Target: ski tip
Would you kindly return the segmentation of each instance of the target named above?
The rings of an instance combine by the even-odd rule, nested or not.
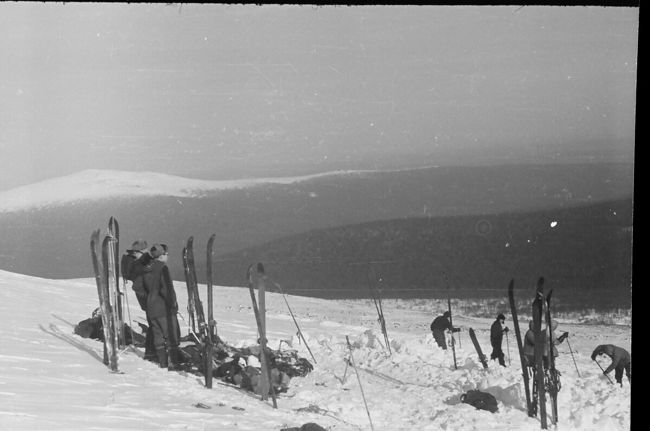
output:
[[[511,279],[508,286],[508,289],[514,289],[514,279]]]
[[[540,276],[538,280],[537,285],[539,287],[543,286],[544,282],[545,281],[543,276]]]
[[[263,275],[265,272],[265,270],[263,264],[260,262],[258,262],[257,265],[257,271],[258,273]]]

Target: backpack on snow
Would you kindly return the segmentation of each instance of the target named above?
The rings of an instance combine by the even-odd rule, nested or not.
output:
[[[498,409],[498,404],[496,398],[492,395],[488,393],[477,390],[471,390],[464,394],[460,398],[461,402],[469,404],[473,406],[477,409],[486,410],[495,413]]]

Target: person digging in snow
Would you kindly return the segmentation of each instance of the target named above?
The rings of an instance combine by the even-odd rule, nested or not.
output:
[[[613,370],[615,370],[615,376],[616,382],[623,386],[622,379],[624,370],[629,381],[631,384],[631,356],[624,348],[609,344],[605,345],[600,345],[596,347],[591,356],[592,360],[596,361],[596,357],[600,355],[606,355],[610,357],[612,362],[603,372],[606,375]]]
[[[460,331],[460,328],[456,328],[452,327],[450,320],[451,314],[448,310],[441,316],[439,316],[434,319],[430,326],[433,336],[438,346],[445,350],[447,349],[447,344],[445,335],[445,331],[458,332]]]

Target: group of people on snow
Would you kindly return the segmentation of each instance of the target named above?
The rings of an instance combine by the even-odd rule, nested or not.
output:
[[[624,372],[631,383],[631,356],[625,349],[611,344],[597,346],[590,358],[595,361],[599,355],[608,355],[613,362],[602,372],[606,375],[615,369],[615,381],[622,386],[622,377]],[[505,316],[500,312],[490,329],[490,340],[492,348],[491,360],[497,360],[500,365],[505,367],[505,357],[502,347],[503,336],[508,333],[509,328],[505,326]],[[451,313],[447,311],[434,319],[430,326],[434,338],[438,346],[444,350],[448,349],[446,334],[459,332],[461,328],[453,327],[451,323]],[[570,334],[565,331],[557,339],[554,335],[559,323],[552,318],[550,328],[542,328],[546,334],[543,340],[543,366],[546,371],[549,366],[549,344],[552,339],[552,351],[553,357],[558,357],[558,351],[556,346],[563,342]],[[529,368],[534,368],[534,358],[535,336],[533,328],[533,321],[531,320],[523,341],[523,352]]]
[[[141,239],[135,241],[122,257],[121,264],[121,270],[123,278],[132,282],[132,286],[141,309],[146,313],[148,327],[145,338],[145,359],[158,363],[161,368],[175,369],[179,362],[179,354],[178,349],[180,337],[180,329],[177,318],[178,307],[176,295],[170,273],[166,263],[168,259],[168,247],[164,244],[155,244],[149,247],[146,241]]]

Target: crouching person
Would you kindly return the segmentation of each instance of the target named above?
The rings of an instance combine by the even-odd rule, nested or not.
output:
[[[595,350],[592,353],[591,358],[594,362],[599,355],[606,355],[610,357],[612,363],[602,372],[606,375],[613,370],[615,370],[615,376],[616,382],[623,386],[622,379],[624,371],[629,381],[631,384],[631,356],[624,348],[609,344],[597,346]]]

